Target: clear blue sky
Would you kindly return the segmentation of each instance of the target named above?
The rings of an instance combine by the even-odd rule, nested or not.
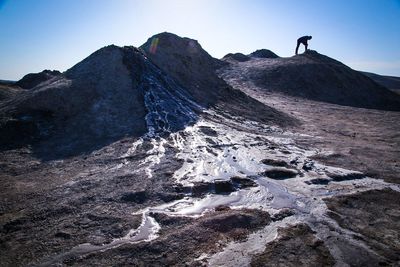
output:
[[[160,32],[167,31],[195,39],[213,56],[219,58],[230,52],[249,53],[257,49],[264,48],[270,49],[281,56],[287,57],[293,55],[297,37],[304,35],[313,35],[309,48],[339,60],[356,69],[391,75],[400,76],[400,0],[233,0],[0,0],[0,79],[15,80],[30,72],[38,72],[44,69],[56,69],[64,71],[101,47],[111,44],[140,46],[151,36]]]

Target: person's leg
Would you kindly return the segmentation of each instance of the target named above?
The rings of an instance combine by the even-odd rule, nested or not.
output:
[[[309,50],[308,49],[308,44],[305,44],[305,51]]]
[[[297,44],[295,52],[296,56],[298,54],[298,50],[299,48],[300,42],[297,42]]]

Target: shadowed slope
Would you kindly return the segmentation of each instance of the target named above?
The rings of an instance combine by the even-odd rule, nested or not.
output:
[[[196,115],[193,110],[199,108],[189,100],[184,91],[169,77],[150,62],[146,58],[140,51],[132,47],[126,47],[108,46],[97,51],[64,73],[47,81],[17,97],[6,102],[0,107],[2,115],[1,134],[6,137],[2,141],[3,148],[17,145],[23,145],[28,142],[35,142],[39,156],[50,159],[89,152],[126,136],[141,136],[146,133],[156,134],[160,132],[172,132],[182,129],[196,119]]]

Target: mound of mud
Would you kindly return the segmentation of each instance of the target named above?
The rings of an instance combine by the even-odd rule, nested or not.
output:
[[[254,58],[279,58],[279,56],[267,49],[260,49],[255,51],[248,55],[245,55],[241,53],[230,53],[226,55],[222,58],[222,62],[223,61],[231,63],[240,62],[245,62],[250,60]]]
[[[5,81],[1,81],[0,79],[0,101],[4,101],[6,100],[14,97],[24,90],[19,87],[15,85],[15,82]]]
[[[366,72],[361,72],[361,73],[375,81],[377,83],[397,93],[400,93],[400,77],[388,76],[380,75],[372,73]]]
[[[17,97],[3,103],[0,107],[1,122],[0,129],[2,136],[7,136],[6,140],[2,138],[1,146],[20,145],[26,141],[27,137],[14,134],[25,125],[29,125],[36,141],[47,141],[47,147],[52,147],[54,151],[69,154],[74,154],[92,150],[119,139],[125,136],[141,136],[146,133],[154,134],[160,132],[166,133],[176,131],[195,121],[197,117],[195,112],[200,108],[190,100],[184,90],[175,83],[171,77],[163,73],[142,54],[138,49],[131,47],[108,46],[97,51],[67,71],[21,94]],[[47,156],[54,153],[43,152]],[[17,126],[16,130],[10,126]]]
[[[373,109],[390,110],[400,110],[400,96],[375,82],[368,77],[357,71],[353,70],[340,62],[311,50],[309,50],[303,54],[287,58],[266,58],[263,60],[249,61],[226,67],[221,71],[222,77],[229,82],[238,80],[243,82],[252,81],[254,85],[268,92],[276,92],[298,97],[319,101],[348,106]]]
[[[279,56],[275,54],[275,53],[270,50],[266,49],[260,49],[251,53],[250,56],[256,58],[279,58]]]
[[[16,82],[16,85],[22,88],[26,89],[30,89],[38,85],[43,82],[47,81],[57,76],[61,75],[61,72],[60,72],[56,70],[50,71],[52,70],[45,70],[39,73],[31,73],[26,75],[20,80]]]
[[[251,59],[250,57],[241,53],[230,53],[226,55],[225,55],[222,60],[227,61],[234,61],[243,62],[247,61]]]
[[[206,107],[214,107],[223,110],[233,116],[241,116],[255,121],[264,122],[285,126],[295,123],[293,119],[283,113],[265,105],[255,99],[250,97],[241,91],[234,89],[216,74],[216,70],[228,64],[227,63],[211,57],[200,45],[196,40],[180,37],[174,34],[165,32],[153,36],[144,44],[141,47],[150,59],[165,72],[169,74],[185,88],[197,102]]]
[[[191,93],[196,101],[204,105],[212,104],[218,95],[218,90],[226,86],[225,82],[215,75],[215,70],[224,64],[220,61],[213,58],[206,52],[196,40],[187,38],[183,38],[171,33],[164,32],[153,36],[144,44],[141,47],[149,58],[164,71],[169,74]]]

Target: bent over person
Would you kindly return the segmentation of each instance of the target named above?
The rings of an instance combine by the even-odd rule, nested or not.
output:
[[[300,37],[297,41],[297,44],[295,52],[296,56],[298,54],[298,50],[301,43],[302,44],[305,46],[305,51],[307,51],[308,45],[308,40],[311,40],[312,38],[312,36],[304,36]]]

